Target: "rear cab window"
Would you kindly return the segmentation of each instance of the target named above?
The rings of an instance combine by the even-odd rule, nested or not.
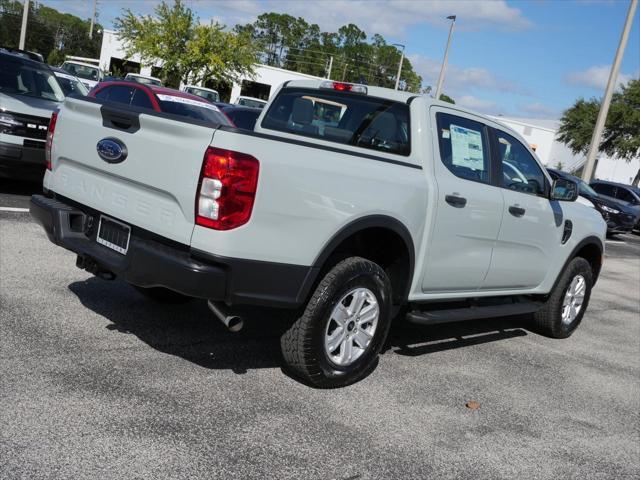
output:
[[[406,156],[410,154],[409,106],[405,103],[359,94],[302,88],[287,88],[282,90],[270,106],[261,123],[262,128],[313,138],[340,144],[355,146],[378,151]]]
[[[164,94],[157,93],[156,95],[162,112],[181,116],[214,124],[231,126],[232,124],[224,114],[214,105],[209,102],[197,100],[181,96]]]

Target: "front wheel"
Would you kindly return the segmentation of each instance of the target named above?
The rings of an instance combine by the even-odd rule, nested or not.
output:
[[[535,329],[542,334],[554,338],[567,338],[576,330],[582,319],[587,308],[593,283],[593,273],[590,265],[584,258],[576,257],[568,264],[543,307],[534,315]]]
[[[330,270],[317,287],[303,314],[282,337],[281,342],[283,358],[293,373],[317,387],[326,388],[345,386],[358,381],[373,368],[386,339],[391,321],[391,284],[383,269],[375,263],[359,257],[351,257],[342,261]]]

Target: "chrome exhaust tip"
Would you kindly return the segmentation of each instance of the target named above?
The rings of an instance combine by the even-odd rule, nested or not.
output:
[[[243,327],[244,323],[242,317],[230,313],[227,306],[221,302],[215,302],[215,303],[208,299],[207,303],[208,307],[215,316],[226,326],[228,330],[235,333],[240,331]]]

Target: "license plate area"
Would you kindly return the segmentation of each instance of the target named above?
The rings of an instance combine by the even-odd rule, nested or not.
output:
[[[129,226],[111,218],[101,214],[96,239],[97,243],[105,246],[121,254],[125,255],[127,252],[129,244],[131,228]]]

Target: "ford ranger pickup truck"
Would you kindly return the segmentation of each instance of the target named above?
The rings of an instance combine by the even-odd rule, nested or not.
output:
[[[32,196],[31,211],[52,242],[77,254],[77,265],[105,279],[121,278],[155,301],[205,298],[212,312],[232,330],[241,328],[238,306],[280,307],[294,313],[295,320],[280,340],[286,367],[305,383],[318,387],[337,387],[356,382],[373,369],[395,316],[420,325],[526,314],[538,332],[554,338],[566,338],[580,325],[602,265],[606,226],[599,212],[574,201],[579,193],[574,181],[561,178],[552,181],[536,156],[517,133],[484,116],[427,97],[376,87],[329,81],[294,81],[283,84],[262,112],[253,131],[87,98],[68,98],[52,118],[48,134],[44,195]]]

